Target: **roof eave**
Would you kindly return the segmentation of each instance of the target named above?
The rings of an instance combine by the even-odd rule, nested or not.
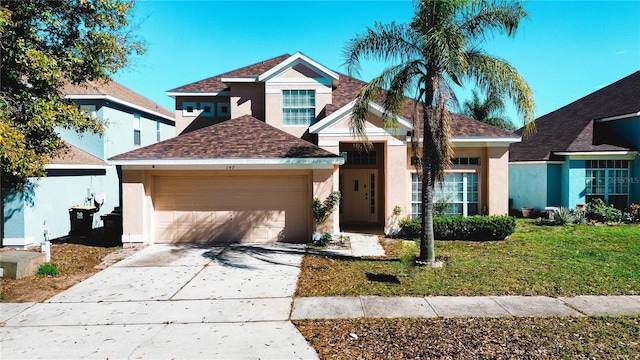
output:
[[[156,170],[257,170],[280,169],[331,169],[336,165],[340,165],[344,164],[344,158],[335,156],[337,157],[315,158],[268,158],[262,159],[250,158],[246,159],[230,158],[206,159],[152,159],[108,160],[109,165],[119,165],[126,169],[147,170],[155,169]]]
[[[131,103],[110,95],[106,94],[71,94],[66,96],[64,97],[72,100],[103,100],[112,102],[120,104],[136,110],[145,112],[152,115],[166,119],[175,123],[175,118],[166,115],[147,108],[142,106]]]

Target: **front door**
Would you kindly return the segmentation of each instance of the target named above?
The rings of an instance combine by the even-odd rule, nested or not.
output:
[[[378,186],[377,179],[377,170],[369,169],[350,169],[348,170],[343,170],[342,182],[343,206],[343,211],[342,216],[344,221],[351,222],[377,222],[377,190]]]

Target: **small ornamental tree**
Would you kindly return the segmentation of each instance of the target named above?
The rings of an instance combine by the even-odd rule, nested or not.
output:
[[[103,133],[103,124],[80,110],[71,100],[65,98],[60,89],[67,83],[80,84],[89,81],[108,81],[113,73],[128,64],[131,55],[144,53],[143,44],[133,38],[128,25],[129,15],[135,1],[123,0],[21,0],[0,2],[1,71],[0,86],[0,161],[2,188],[21,188],[27,178],[44,176],[46,163],[53,154],[65,148],[65,144],[55,131],[60,128],[71,129],[81,132]]]

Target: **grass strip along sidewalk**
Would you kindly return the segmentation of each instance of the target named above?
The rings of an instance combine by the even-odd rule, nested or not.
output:
[[[451,241],[436,241],[436,256],[446,264],[440,269],[431,269],[413,266],[413,261],[418,252],[417,242],[389,239],[381,241],[388,255],[384,258],[358,259],[308,255],[304,258],[296,296],[350,296],[365,295],[398,296],[540,295],[554,297],[584,295],[640,295],[640,225],[599,226],[580,225],[551,227],[534,225],[531,220],[518,220],[516,232],[506,240],[485,242]]]

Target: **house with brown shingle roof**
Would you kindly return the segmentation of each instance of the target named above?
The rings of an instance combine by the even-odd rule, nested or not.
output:
[[[535,122],[537,132],[510,146],[510,195],[514,208],[533,207],[542,210],[546,207],[563,207],[576,208],[596,198],[602,199],[607,203],[626,211],[631,203],[640,203],[640,161],[639,157],[640,139],[640,70],[605,87],[539,118]]]
[[[412,120],[414,102],[408,98],[406,110],[394,129],[385,128],[382,120],[384,111],[380,104],[371,102],[367,118],[366,134],[371,146],[364,149],[353,135],[349,126],[354,100],[365,83],[327,68],[301,53],[283,55],[169,90],[167,94],[175,99],[177,137],[113,157],[108,161],[121,167],[123,176],[124,241],[155,243],[267,242],[272,241],[307,242],[314,230],[338,233],[342,230],[363,227],[381,232],[391,226],[394,219],[419,215],[420,183],[411,162],[411,137],[419,133]],[[508,146],[521,137],[463,116],[455,115],[452,130],[456,154],[438,195],[451,201],[451,214],[508,214]],[[341,204],[326,223],[316,229],[312,209],[313,198],[324,200],[332,191],[341,191]],[[401,216],[394,216],[396,207],[401,209]]]
[[[78,85],[67,84],[61,90],[65,97],[75,102],[81,110],[91,114],[105,124],[104,135],[86,133],[80,134],[68,129],[56,129],[68,147],[50,158],[45,168],[47,176],[40,179],[31,179],[23,192],[4,192],[4,219],[3,246],[24,247],[41,243],[45,237],[55,239],[69,235],[73,229],[72,223],[79,224],[85,229],[99,228],[103,226],[100,216],[109,213],[116,207],[120,206],[120,183],[118,169],[106,163],[107,158],[176,136],[174,113],[112,80],[106,83],[90,82]],[[94,206],[86,213],[88,217],[80,222],[71,218],[70,207],[77,206]]]

